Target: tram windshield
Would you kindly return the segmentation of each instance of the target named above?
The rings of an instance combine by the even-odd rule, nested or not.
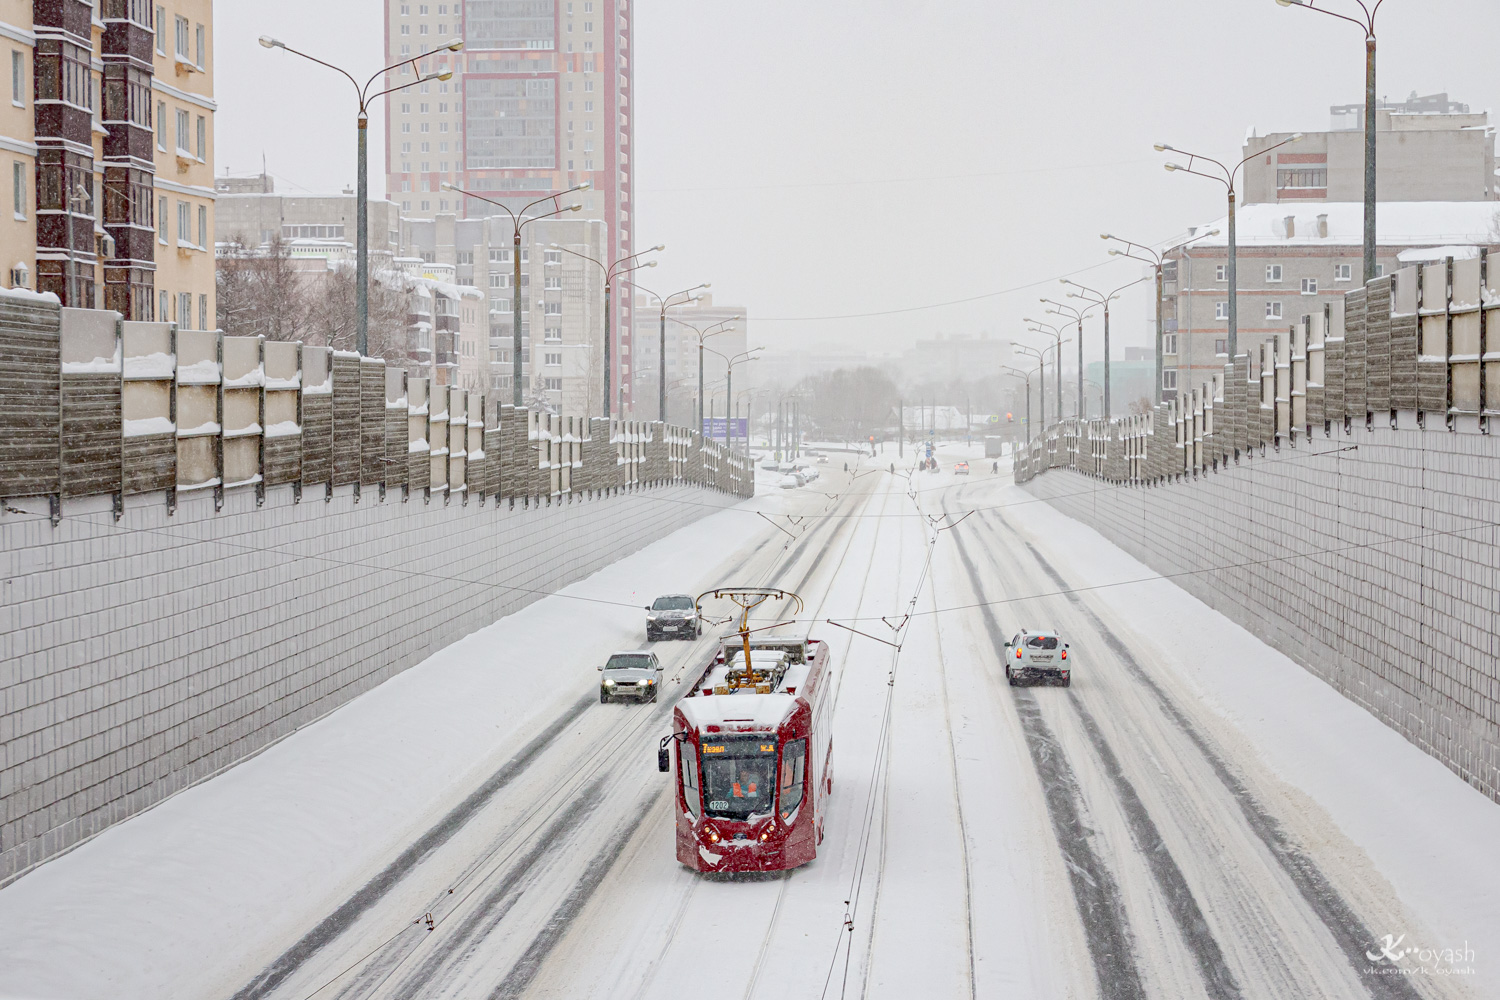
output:
[[[701,746],[705,815],[712,817],[742,820],[753,814],[770,812],[774,807],[776,784],[776,737],[771,734],[750,734],[716,738],[704,737]]]

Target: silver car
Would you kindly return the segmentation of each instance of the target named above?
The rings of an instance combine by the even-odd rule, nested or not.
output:
[[[601,673],[600,704],[621,699],[656,702],[662,682],[662,667],[656,655],[649,651],[623,651],[611,655],[605,665],[598,668]]]
[[[1058,632],[1024,629],[1005,643],[1005,672],[1011,686],[1042,683],[1070,687],[1072,664],[1069,658],[1069,645]]]
[[[651,606],[644,608],[647,612],[646,630],[647,640],[652,642],[670,638],[693,640],[701,636],[702,622],[693,597],[685,594],[670,594],[658,597]]]

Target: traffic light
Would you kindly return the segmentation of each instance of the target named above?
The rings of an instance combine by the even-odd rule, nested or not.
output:
[[[1006,417],[1008,422],[1014,422],[1013,414],[1007,411]]]

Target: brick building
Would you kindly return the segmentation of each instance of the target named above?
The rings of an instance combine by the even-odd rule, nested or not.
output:
[[[1337,298],[1360,284],[1363,254],[1363,203],[1340,202],[1305,205],[1265,204],[1243,206],[1238,212],[1238,343],[1241,352],[1296,323],[1301,316],[1320,310],[1324,301]],[[1164,398],[1172,398],[1178,386],[1196,386],[1226,364],[1225,342],[1228,330],[1227,219],[1200,228],[1220,230],[1220,235],[1206,238],[1168,256],[1165,268],[1164,307]],[[1402,253],[1442,246],[1492,246],[1500,244],[1500,225],[1495,202],[1382,202],[1377,217],[1377,257],[1382,274],[1395,269]]]

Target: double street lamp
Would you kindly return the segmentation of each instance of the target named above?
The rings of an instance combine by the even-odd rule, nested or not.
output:
[[[1167,256],[1195,241],[1218,235],[1220,230],[1215,229],[1196,235],[1159,251],[1107,233],[1101,235],[1101,239],[1117,241],[1125,245],[1126,249],[1109,249],[1109,255],[1127,257],[1153,265],[1156,290],[1156,335],[1155,356],[1156,366],[1154,402],[1158,404],[1162,403],[1164,358],[1164,317],[1162,305],[1164,294],[1164,261]]]
[[[698,399],[697,414],[699,429],[703,426],[704,411],[704,347],[706,340],[714,336],[732,332],[732,326],[744,318],[743,316],[734,316],[703,328],[688,323],[674,316],[674,321],[694,331],[698,345]]]
[[[704,283],[663,297],[631,280],[630,284],[658,300],[660,306],[659,347],[660,351],[659,362],[659,420],[665,423],[667,418],[666,405],[667,394],[666,361],[666,345],[665,326],[667,310],[673,307],[683,305],[695,300],[691,293],[711,287],[711,283]],[[673,302],[680,296],[688,296],[680,301]]]
[[[1216,160],[1162,143],[1155,144],[1154,148],[1159,152],[1178,152],[1188,156],[1188,163],[1184,165],[1169,162],[1163,166],[1169,172],[1180,171],[1213,180],[1225,185],[1227,192],[1228,216],[1228,246],[1227,281],[1229,290],[1227,352],[1231,361],[1237,354],[1237,255],[1236,222],[1237,196],[1235,185],[1238,172],[1251,159],[1268,154],[1285,145],[1300,141],[1304,135],[1299,132],[1240,161],[1231,168]],[[1215,166],[1222,174],[1207,173],[1197,169],[1199,161]],[[1106,397],[1108,393],[1108,382],[1106,378]]]
[[[714,354],[724,360],[726,365],[726,420],[725,439],[726,447],[730,446],[732,430],[732,410],[734,397],[732,386],[732,377],[734,366],[758,360],[760,351],[765,350],[761,345],[730,357],[711,349],[705,349],[710,353]]]
[[[440,185],[441,190],[453,191],[499,208],[509,216],[513,226],[513,346],[512,362],[513,380],[513,405],[518,408],[524,406],[523,387],[523,357],[521,271],[521,242],[522,228],[529,223],[571,211],[576,212],[582,209],[582,203],[563,205],[557,200],[565,195],[590,189],[590,182],[585,181],[573,187],[539,198],[527,204],[517,213],[503,203],[445,182]],[[549,201],[554,205],[553,210],[526,218],[530,210]]]
[[[1054,356],[1055,366],[1056,396],[1056,420],[1060,422],[1062,418],[1060,346],[1064,341],[1062,337],[1062,328],[1033,319],[1022,319],[1031,325],[1028,332],[1039,333],[1053,338],[1055,343],[1051,346],[1057,350]],[[1043,426],[1045,426],[1045,389],[1043,385]]]
[[[258,40],[261,46],[268,49],[278,48],[335,71],[346,77],[355,88],[359,106],[357,121],[358,144],[356,282],[356,350],[362,357],[368,355],[368,288],[369,266],[368,229],[368,169],[367,151],[368,107],[375,99],[411,84],[401,84],[372,94],[369,89],[385,74],[420,61],[433,55],[460,51],[464,45],[461,39],[455,39],[436,50],[392,64],[374,74],[362,86],[344,69],[288,46],[283,42],[264,34]],[[446,81],[452,77],[452,71],[444,71],[418,76],[414,83],[421,84],[435,80]]]
[[[1083,321],[1086,316],[1094,307],[1089,305],[1078,308],[1043,297],[1040,302],[1048,307],[1048,314],[1058,316],[1075,324],[1078,343],[1078,360],[1079,400],[1078,413],[1079,419],[1087,419],[1087,405],[1082,392],[1084,366]]]
[[[1363,263],[1364,281],[1369,282],[1376,277],[1376,146],[1376,59],[1377,43],[1375,29],[1375,18],[1384,0],[1354,0],[1364,17],[1354,17],[1314,6],[1314,0],[1275,0],[1282,7],[1296,6],[1326,14],[1354,24],[1365,32],[1366,64],[1365,145],[1364,184],[1364,232]]]
[[[554,242],[549,244],[549,248],[567,253],[596,265],[604,272],[603,404],[603,418],[609,420],[611,413],[610,409],[613,390],[611,351],[612,334],[611,321],[611,286],[614,278],[641,268],[657,266],[658,261],[636,262],[637,258],[647,253],[665,251],[665,244],[658,245],[620,259],[608,266],[594,258]]]
[[[1106,421],[1111,417],[1110,401],[1110,302],[1126,289],[1146,280],[1143,276],[1127,283],[1106,294],[1067,279],[1061,279],[1062,284],[1079,290],[1075,292],[1069,292],[1067,297],[1080,299],[1091,306],[1103,306],[1103,373],[1102,416]]]
[[[1030,424],[1031,409],[1030,378],[1033,373],[1007,366],[1002,366],[1002,374],[1012,377],[1020,378],[1025,382],[1026,402],[1025,416],[1023,420],[1026,430],[1026,438],[1028,445],[1031,437]],[[1036,370],[1040,373],[1042,369]]]

